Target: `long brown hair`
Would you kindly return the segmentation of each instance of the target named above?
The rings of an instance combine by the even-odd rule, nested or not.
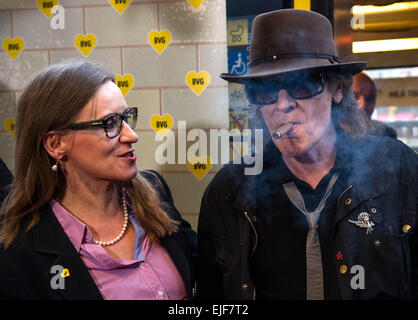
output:
[[[16,121],[15,170],[15,175],[11,189],[0,210],[3,221],[0,232],[0,241],[7,249],[23,228],[28,231],[39,222],[40,214],[40,209],[54,197],[59,197],[64,194],[66,187],[65,175],[60,169],[55,172],[51,170],[51,166],[56,160],[49,156],[43,145],[43,138],[47,132],[64,127],[80,112],[105,82],[114,80],[113,75],[90,63],[84,62],[69,62],[50,66],[39,74],[26,88],[19,100]],[[162,208],[157,193],[149,182],[139,174],[129,182],[123,184],[134,207],[136,218],[141,224],[151,241],[176,231],[177,224],[171,220]],[[118,183],[118,190],[122,190],[122,183]]]

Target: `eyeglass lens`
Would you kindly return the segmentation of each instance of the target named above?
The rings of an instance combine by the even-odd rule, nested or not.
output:
[[[115,114],[111,115],[105,119],[104,120],[104,127],[106,131],[108,137],[111,138],[116,137],[120,133],[122,125],[122,120],[126,122],[132,130],[136,127],[137,119],[137,113],[136,109],[132,108],[128,108],[122,115],[120,114]]]
[[[264,105],[272,104],[277,102],[278,96],[280,89],[285,89],[292,98],[297,99],[306,99],[315,96],[323,91],[324,87],[322,75],[318,74],[309,74],[282,81],[267,80],[247,82],[245,85],[248,101],[253,104]]]

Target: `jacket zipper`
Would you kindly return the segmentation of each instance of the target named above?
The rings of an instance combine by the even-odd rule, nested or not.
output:
[[[255,227],[251,220],[252,219],[248,216],[248,212],[246,211],[244,211],[244,214],[246,218],[249,222],[252,228],[255,235],[255,242],[254,246],[250,255],[250,259],[251,258],[255,251],[258,244],[258,235]],[[252,299],[255,300],[256,294],[256,290],[254,287],[253,291],[253,295]]]
[[[255,235],[255,243],[251,253],[250,258],[251,258],[255,251],[258,244],[258,235],[256,230],[252,222],[250,217],[248,215],[247,211],[245,211],[244,214],[247,219],[249,222],[252,228]]]

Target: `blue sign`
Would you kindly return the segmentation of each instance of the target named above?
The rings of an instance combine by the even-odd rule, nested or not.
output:
[[[247,50],[243,50],[245,51],[229,51],[228,54],[228,65],[229,73],[238,75],[242,75],[247,73],[249,60],[249,55]]]

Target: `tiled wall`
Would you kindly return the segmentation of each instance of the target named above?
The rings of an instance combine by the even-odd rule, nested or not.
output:
[[[155,160],[155,149],[162,143],[155,140],[155,133],[149,123],[150,115],[170,113],[174,119],[173,131],[176,132],[178,120],[187,120],[187,129],[200,128],[207,131],[211,128],[228,128],[227,84],[217,76],[227,70],[226,31],[226,17],[225,0],[204,0],[197,9],[186,0],[133,0],[121,16],[106,0],[62,0],[58,2],[65,9],[65,28],[61,30],[52,30],[49,19],[38,9],[36,0],[0,0],[0,39],[20,37],[24,39],[24,49],[14,60],[2,48],[0,54],[0,120],[2,124],[0,131],[0,156],[13,171],[14,136],[5,127],[6,119],[15,117],[16,102],[29,80],[46,66],[69,59],[83,59],[97,63],[114,74],[133,74],[136,85],[125,95],[128,105],[139,106],[139,122],[136,130],[140,139],[135,146],[140,169],[155,169],[162,173],[171,188],[177,207],[195,229],[203,191],[221,165],[214,165],[202,180],[197,179],[185,164],[159,165]],[[208,71],[212,78],[209,86],[198,96],[185,84],[185,76],[188,71]],[[172,41],[160,55],[148,43],[147,36],[150,30],[165,30],[171,31]],[[85,58],[74,46],[74,36],[81,34],[93,33],[97,39],[97,47]],[[189,147],[194,142],[187,142]]]

